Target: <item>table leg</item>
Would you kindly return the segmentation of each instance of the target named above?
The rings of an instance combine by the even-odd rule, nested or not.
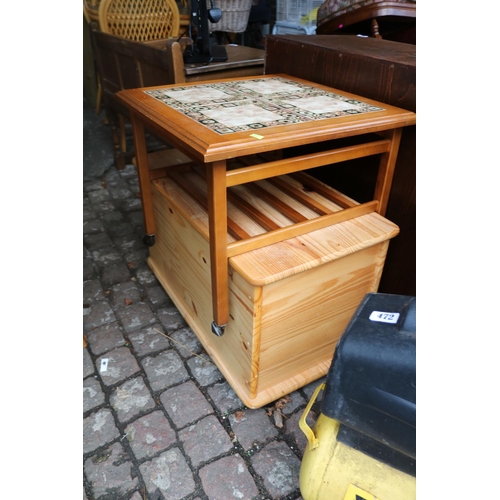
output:
[[[375,188],[374,199],[379,202],[379,206],[377,212],[384,217],[386,211],[392,183],[402,132],[402,128],[398,128],[389,131],[383,134],[392,141],[391,143],[389,151],[381,155],[377,179]]]
[[[229,319],[228,302],[228,268],[227,245],[227,200],[226,177],[226,161],[218,161],[207,165],[207,188],[209,227],[212,292],[214,322],[212,324],[212,332],[219,336],[223,335],[225,327]]]
[[[146,245],[151,246],[156,242],[154,236],[155,232],[155,227],[153,206],[149,170],[148,158],[144,125],[132,112],[131,117],[135,152],[135,156],[138,174],[145,230],[146,233],[143,240]]]

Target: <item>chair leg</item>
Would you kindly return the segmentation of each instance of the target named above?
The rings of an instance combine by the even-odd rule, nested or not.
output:
[[[115,111],[109,108],[107,111],[107,118],[109,123],[111,127],[112,136],[114,151],[114,156],[116,167],[119,169],[124,169],[126,165],[125,162],[125,158],[123,153],[121,150],[120,118]]]
[[[126,137],[125,122],[125,118],[123,115],[119,115],[119,119],[120,137],[120,141],[121,151],[125,153],[127,150]]]
[[[101,110],[102,94],[102,87],[99,73],[97,71],[96,75],[97,81],[97,90],[96,103],[96,107],[95,111],[96,115],[99,115]]]

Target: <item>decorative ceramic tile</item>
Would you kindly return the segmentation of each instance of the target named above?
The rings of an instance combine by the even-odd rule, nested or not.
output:
[[[384,110],[360,101],[283,78],[258,78],[251,80],[203,84],[192,86],[183,86],[167,89],[148,90],[144,92],[212,130],[220,134],[226,134],[275,126],[291,124]]]

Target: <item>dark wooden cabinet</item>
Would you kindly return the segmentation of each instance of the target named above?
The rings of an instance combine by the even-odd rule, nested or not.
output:
[[[348,35],[271,35],[266,38],[265,74],[284,73],[373,99],[416,112],[416,45]],[[378,292],[406,295],[416,295],[416,126],[404,128],[386,216],[400,227],[400,234],[391,241]],[[371,199],[375,185],[377,161],[363,159],[315,169],[309,173],[361,202]]]

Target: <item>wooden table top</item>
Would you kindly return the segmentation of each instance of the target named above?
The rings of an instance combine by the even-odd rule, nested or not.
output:
[[[287,75],[265,75],[189,83],[120,91],[116,93],[132,111],[157,132],[161,130],[163,137],[181,145],[196,158],[203,162],[209,162],[305,144],[366,133],[384,131],[415,124],[417,119],[415,113],[332,88]]]
[[[196,75],[200,75],[206,73],[211,73],[220,72],[224,70],[235,69],[245,67],[264,67],[265,57],[265,50],[239,45],[231,45],[224,45],[228,57],[227,61],[219,62],[212,62],[208,64],[200,63],[185,64],[184,69],[187,78]],[[145,42],[147,45],[161,49],[165,49],[168,39],[161,39]],[[184,37],[178,41],[184,47],[189,43],[189,39]]]

